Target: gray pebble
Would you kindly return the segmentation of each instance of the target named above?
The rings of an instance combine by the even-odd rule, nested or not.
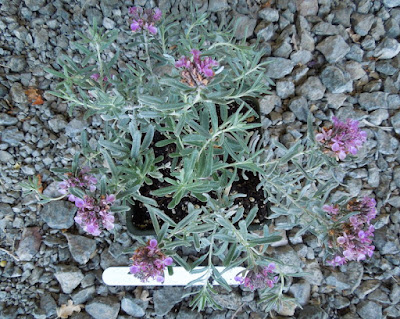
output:
[[[361,93],[358,100],[361,107],[365,109],[367,111],[372,111],[381,108],[388,108],[388,105],[387,100],[388,94],[383,92],[375,92],[373,93]]]
[[[340,93],[351,92],[353,89],[353,83],[349,73],[338,67],[329,65],[325,67],[320,76],[323,83],[329,92],[334,93]]]
[[[230,6],[227,1],[228,0],[222,0],[218,1],[210,1],[208,6],[208,10],[211,12],[217,12],[229,10]]]
[[[392,94],[388,96],[387,100],[388,104],[388,108],[390,109],[394,109],[396,110],[400,109],[400,95],[398,94]]]
[[[397,148],[399,143],[397,139],[386,133],[382,130],[378,130],[375,135],[378,143],[378,151],[382,154],[387,155],[394,154]]]
[[[47,316],[50,317],[56,315],[57,305],[50,293],[45,293],[41,295],[40,300],[40,308],[43,310],[45,310]]]
[[[265,75],[273,79],[280,79],[291,73],[294,67],[294,63],[290,60],[278,57],[271,57],[266,59],[266,61],[270,61],[272,62],[266,65]]]
[[[374,52],[374,57],[376,57],[380,59],[391,59],[397,55],[400,51],[400,46],[399,42],[392,38],[385,38],[384,40],[379,43]]]
[[[236,39],[240,40],[244,38],[248,38],[252,36],[256,25],[257,24],[257,20],[249,17],[245,15],[237,15],[236,18],[237,28],[235,34]]]
[[[74,260],[83,265],[87,263],[94,252],[96,248],[96,241],[92,239],[82,236],[69,234],[65,234],[66,238],[67,237],[69,249]]]
[[[285,99],[293,95],[294,95],[295,89],[293,82],[289,81],[280,81],[276,83],[276,91],[277,95],[283,99]]]
[[[394,129],[397,134],[400,134],[400,112],[398,112],[393,116],[392,116],[390,120],[391,120],[391,123]],[[0,157],[1,159],[1,154]]]
[[[329,318],[327,313],[320,307],[316,305],[307,305],[301,310],[299,314],[298,319],[327,319]]]
[[[299,96],[303,96],[307,98],[309,100],[313,101],[321,99],[324,95],[326,89],[324,85],[323,85],[318,77],[314,76],[312,76],[307,79],[303,84],[296,89],[296,94]]]
[[[173,308],[176,303],[180,302],[184,293],[183,288],[179,287],[167,287],[167,286],[160,289],[161,290],[154,291],[153,297],[154,307],[155,311],[158,316],[164,316]]]
[[[265,95],[260,101],[260,110],[261,114],[267,115],[271,112],[277,107],[281,107],[282,103],[280,98],[276,95]]]
[[[318,8],[319,8],[318,4],[318,0],[296,0],[296,5],[298,13],[303,16],[316,15],[318,12]]]
[[[386,7],[391,8],[400,6],[400,0],[383,0],[383,3]]]
[[[47,0],[24,0],[26,6],[32,11],[37,11],[45,5],[46,1]]]
[[[17,82],[13,84],[10,90],[11,97],[14,102],[17,103],[26,103],[28,102],[27,97],[21,84]]]
[[[84,289],[81,289],[75,293],[71,296],[73,301],[75,305],[78,304],[85,304],[88,300],[92,299],[96,292],[96,290],[94,286],[89,287]]]
[[[20,56],[16,57],[11,57],[10,62],[9,60],[8,66],[12,72],[19,72],[23,71],[26,67],[26,61],[24,57]]]
[[[39,29],[41,30],[37,32],[35,31],[33,32],[34,42],[33,46],[37,49],[44,50],[49,38],[49,34],[47,30],[43,29]]]
[[[141,317],[145,315],[145,308],[144,310],[142,306],[140,306],[136,299],[134,299],[130,297],[126,297],[121,300],[121,306],[122,310],[126,312],[129,315],[135,317]]]
[[[335,26],[329,23],[325,22],[319,22],[313,27],[312,32],[317,35],[323,36],[327,36],[338,35],[339,33],[337,26]]]
[[[294,284],[291,285],[289,291],[299,303],[299,304],[303,306],[307,304],[309,300],[311,292],[311,284],[306,281],[302,281],[302,282]]]
[[[104,28],[108,29],[106,30],[111,30],[115,28],[115,22],[109,18],[105,17],[103,20],[103,24]]]
[[[353,13],[351,17],[351,21],[355,32],[360,35],[362,36],[366,36],[371,28],[373,23],[374,23],[374,15],[370,14],[367,14]]]
[[[329,63],[333,63],[337,62],[343,58],[350,51],[350,47],[348,45],[340,35],[335,35],[337,36],[330,36],[318,44],[316,48],[323,54]]]
[[[279,20],[279,14],[278,10],[271,8],[264,8],[258,12],[258,16],[265,21],[270,22],[275,22]]]
[[[70,294],[80,283],[84,276],[80,270],[76,266],[68,265],[60,265],[59,267],[58,265],[55,275],[56,279],[57,279],[61,286],[62,291],[67,294]]]
[[[40,213],[41,218],[52,228],[59,229],[67,229],[71,227],[74,223],[74,217],[77,210],[76,206],[72,202],[65,201],[59,200],[61,201],[53,201],[43,205],[43,207]]]
[[[29,227],[25,228],[22,234],[22,237],[17,250],[16,253],[21,261],[30,261],[39,251],[40,246],[42,237],[39,232],[39,227]]]
[[[311,61],[312,57],[312,53],[309,51],[304,50],[300,50],[291,54],[290,58],[295,64],[299,64],[299,63],[304,65]]]
[[[370,301],[361,301],[357,306],[357,312],[359,316],[363,319],[379,319],[383,318],[382,315],[382,307],[380,304]]]
[[[19,146],[21,141],[24,139],[24,134],[21,132],[19,130],[16,126],[10,126],[6,128],[5,128],[1,134],[1,140],[11,146]]]
[[[85,311],[89,314],[95,319],[117,319],[120,308],[120,304],[118,299],[109,295],[108,297],[97,297],[92,301],[85,307]]]
[[[289,108],[295,115],[297,119],[306,122],[308,116],[309,110],[307,101],[305,97],[301,96],[302,97],[296,97],[290,100],[289,104]]]
[[[9,115],[5,113],[0,113],[0,125],[8,126],[10,125],[14,125],[18,123],[18,119],[15,117]]]
[[[386,34],[388,37],[395,38],[399,36],[400,34],[400,27],[399,23],[394,20],[396,19],[390,18],[385,23],[385,28]]]
[[[358,44],[352,44],[350,47],[350,51],[347,53],[345,57],[348,59],[353,60],[360,62],[362,62],[363,58],[364,52]]]

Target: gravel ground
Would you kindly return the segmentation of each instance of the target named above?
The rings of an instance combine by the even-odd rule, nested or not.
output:
[[[102,270],[113,265],[127,265],[129,256],[123,252],[136,244],[126,232],[122,221],[115,238],[109,233],[96,238],[86,237],[73,222],[74,210],[71,204],[61,201],[39,206],[33,196],[22,197],[19,182],[39,173],[46,187],[45,194],[54,194],[55,187],[50,167],[67,167],[78,148],[76,142],[81,130],[86,130],[93,144],[103,128],[97,117],[85,122],[80,110],[68,117],[65,104],[45,92],[55,88],[56,80],[44,71],[44,67],[57,68],[56,58],[65,53],[78,62],[81,58],[72,48],[75,30],[85,30],[94,17],[107,29],[115,28],[128,30],[128,8],[133,5],[159,6],[163,11],[175,14],[187,12],[190,1],[158,0],[119,1],[112,0],[0,0],[0,241],[0,318],[56,318],[56,308],[72,299],[75,304],[85,304],[84,310],[70,318],[120,319],[127,318],[211,318],[268,318],[261,305],[256,304],[257,293],[244,292],[237,288],[232,293],[219,295],[219,302],[228,310],[216,311],[209,309],[200,314],[190,311],[187,298],[180,303],[184,288],[160,288],[139,290],[134,287],[118,288],[105,286],[101,279]],[[284,143],[290,143],[305,132],[305,122],[308,112],[313,112],[318,125],[334,116],[357,118],[368,133],[368,143],[356,162],[349,165],[350,171],[339,176],[352,196],[372,195],[377,199],[379,215],[377,219],[375,241],[376,251],[371,259],[362,263],[351,263],[338,269],[324,267],[321,262],[321,250],[313,236],[306,235],[295,241],[292,230],[286,234],[289,245],[275,248],[276,256],[311,273],[307,278],[293,280],[288,292],[303,305],[303,310],[290,305],[281,310],[277,318],[349,318],[375,319],[400,317],[400,247],[399,240],[400,212],[400,151],[399,147],[400,121],[400,43],[400,0],[272,0],[268,1],[240,0],[193,0],[202,10],[212,13],[212,21],[238,20],[237,38],[243,38],[247,26],[250,43],[258,36],[262,41],[266,59],[276,61],[268,66],[267,75],[277,82],[270,95],[260,101],[265,134],[278,137]],[[30,86],[44,91],[44,105],[30,105],[24,92]],[[130,39],[121,33],[116,45],[124,51]],[[127,52],[118,63],[121,69],[130,58]]]

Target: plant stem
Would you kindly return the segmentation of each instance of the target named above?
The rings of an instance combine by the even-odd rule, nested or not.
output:
[[[154,76],[153,71],[150,58],[148,44],[148,40],[146,32],[143,32],[145,48],[146,58],[147,66],[148,66],[151,73]]]

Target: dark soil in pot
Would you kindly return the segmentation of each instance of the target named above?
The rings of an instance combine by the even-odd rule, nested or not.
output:
[[[246,212],[249,212],[254,206],[258,205],[258,212],[252,224],[249,228],[253,230],[262,228],[262,225],[266,224],[270,211],[269,203],[264,203],[265,199],[262,189],[257,190],[256,187],[260,182],[259,178],[250,172],[246,173],[247,179],[244,179],[240,171],[238,171],[239,180],[233,183],[230,192],[234,194],[237,193],[245,194],[248,196],[235,199],[235,204],[245,209],[244,218],[246,217]],[[168,205],[171,201],[173,197],[158,197],[151,195],[151,191],[168,186],[168,183],[162,183],[157,180],[153,180],[153,185],[145,185],[140,189],[141,195],[152,198],[158,203],[158,208],[161,210],[173,220],[178,223],[187,215],[187,206],[189,202],[196,206],[197,205],[201,206],[205,204],[194,197],[184,197],[181,201],[173,210],[169,209]],[[136,201],[132,210],[127,212],[127,225],[130,232],[140,236],[155,235],[150,216],[145,206],[140,202]],[[159,141],[165,139],[160,133],[156,132],[151,146],[154,149],[156,157],[160,155],[165,156],[162,165],[170,161],[168,154],[174,153],[176,149],[175,144],[169,144],[163,147],[155,147],[154,145]],[[254,104],[253,107],[258,113],[259,109],[257,101],[254,98],[247,102]],[[164,176],[170,176],[170,170],[165,168],[162,172]],[[231,114],[238,109],[238,105],[236,105],[229,110]],[[257,121],[256,117],[250,117],[248,122]]]

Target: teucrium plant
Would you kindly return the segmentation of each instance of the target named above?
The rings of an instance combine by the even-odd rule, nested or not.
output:
[[[354,155],[367,135],[359,132],[356,121],[344,122],[334,119],[334,127],[323,128],[316,136],[312,125],[313,119],[309,114],[307,138],[299,139],[288,148],[277,140],[266,141],[259,130],[258,112],[251,107],[251,100],[268,93],[270,81],[264,74],[264,53],[258,43],[247,45],[244,39],[240,44],[234,38],[235,25],[224,31],[211,27],[206,15],[193,12],[194,21],[177,23],[170,17],[161,18],[160,10],[144,10],[137,8],[129,10],[132,15],[122,35],[131,37],[130,50],[138,53],[125,64],[119,57],[119,51],[114,43],[119,35],[117,30],[104,32],[94,23],[86,34],[76,33],[82,40],[73,46],[84,56],[81,60],[62,55],[58,60],[59,70],[47,69],[49,73],[61,79],[56,90],[50,93],[66,101],[71,115],[76,107],[86,110],[85,118],[98,114],[104,121],[105,129],[94,148],[90,145],[86,132],[81,133],[81,154],[76,154],[71,169],[59,168],[53,171],[69,174],[70,181],[85,177],[87,184],[68,184],[66,175],[61,175],[61,189],[81,210],[77,222],[89,232],[97,236],[100,227],[110,230],[114,220],[112,213],[128,211],[138,200],[147,208],[157,236],[146,243],[138,237],[143,246],[134,253],[131,273],[143,280],[153,278],[162,281],[164,268],[174,262],[191,272],[197,266],[202,266],[202,279],[207,279],[203,287],[190,294],[196,294],[191,304],[201,310],[208,304],[219,307],[213,298],[214,290],[208,279],[214,279],[227,290],[231,289],[215,266],[216,262],[229,268],[245,265],[248,270],[238,275],[238,281],[250,289],[261,288],[261,301],[266,302],[266,311],[272,310],[288,299],[283,293],[287,276],[298,276],[302,274],[285,274],[280,271],[280,262],[265,252],[270,244],[282,238],[275,233],[270,233],[266,224],[259,235],[248,230],[257,215],[257,205],[247,212],[236,204],[234,199],[247,195],[231,193],[231,186],[241,177],[245,179],[251,174],[256,175],[261,182],[256,187],[262,190],[274,213],[267,218],[275,220],[275,228],[288,229],[299,227],[298,235],[311,231],[327,249],[327,257],[333,258],[335,245],[332,244],[332,228],[342,235],[339,241],[343,246],[346,229],[342,223],[355,214],[354,210],[338,219],[332,218],[322,206],[327,202],[330,192],[338,186],[334,171],[339,164],[335,157],[343,161],[348,154]],[[159,208],[155,199],[141,194],[144,187],[151,185],[156,181],[163,183],[163,187],[152,191],[153,197],[172,197],[168,207],[172,209],[184,199],[198,199],[203,205],[187,204],[187,216],[177,223]],[[177,247],[193,247],[203,255],[191,263],[177,254]],[[156,148],[172,145],[170,158],[157,154]],[[24,185],[25,189],[33,191],[37,188],[37,180]],[[370,233],[360,233],[360,241],[369,243]],[[97,188],[88,191],[87,183],[95,181],[97,175]],[[90,219],[98,213],[93,207],[103,212],[97,221]],[[90,171],[81,172],[79,167],[93,167]],[[44,202],[52,199],[42,197]]]

